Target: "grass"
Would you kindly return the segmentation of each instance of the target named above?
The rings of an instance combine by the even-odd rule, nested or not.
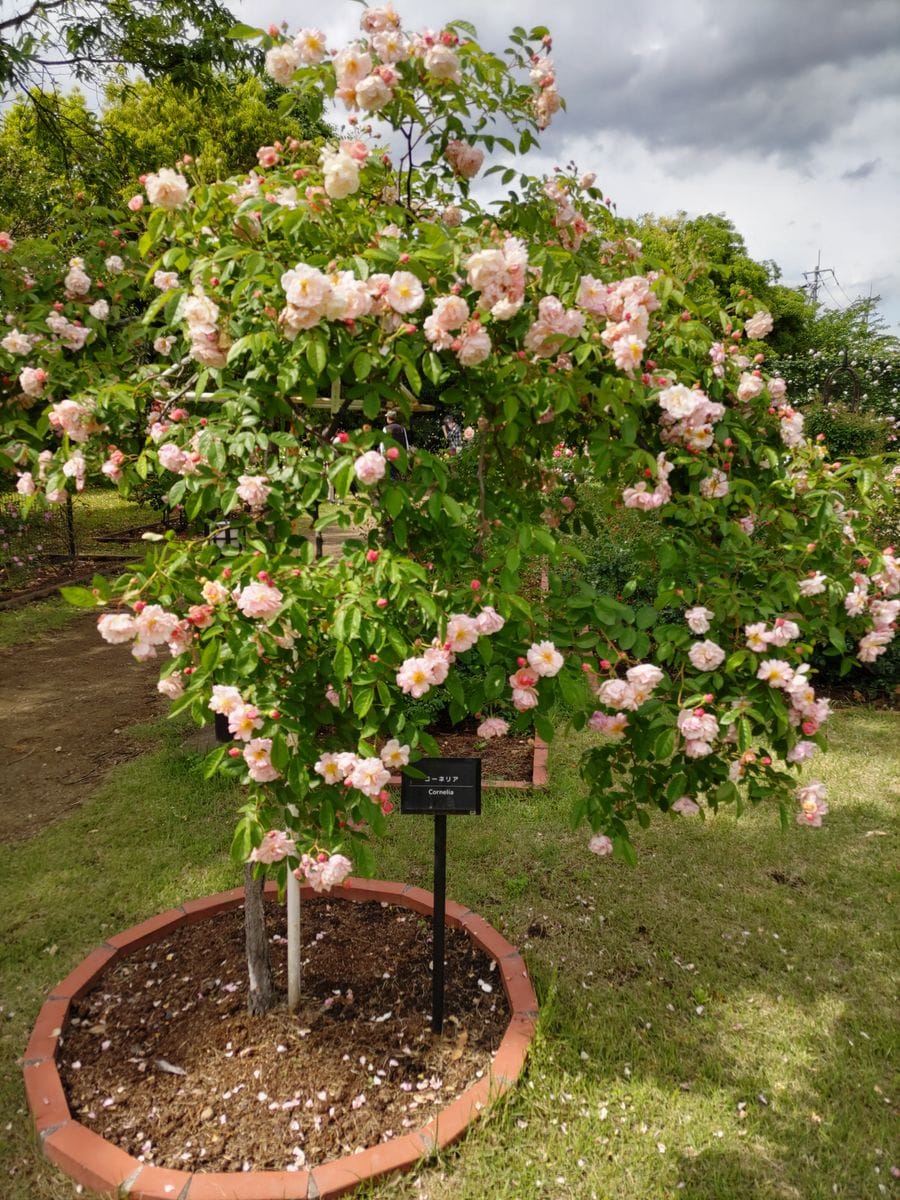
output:
[[[450,822],[448,895],[477,909],[525,950],[542,1002],[541,1027],[524,1081],[457,1147],[408,1176],[373,1186],[361,1194],[368,1200],[515,1200],[533,1197],[574,1200],[765,1200],[874,1199],[890,1191],[892,983],[896,947],[889,918],[894,878],[899,719],[896,714],[857,709],[832,718],[836,752],[816,767],[829,786],[831,811],[822,830],[780,829],[772,810],[710,819],[659,819],[638,835],[639,861],[635,870],[587,854],[585,833],[568,831],[564,818],[578,783],[573,767],[581,738],[563,737],[553,746],[551,788],[539,794],[487,794],[482,816]],[[0,1127],[6,1131],[0,1162],[8,1200],[69,1200],[73,1186],[43,1162],[34,1145],[15,1062],[45,992],[103,937],[176,901],[235,884],[238,874],[225,855],[236,794],[201,778],[196,757],[183,751],[169,726],[165,741],[120,769],[83,809],[24,845],[0,848],[0,955],[4,1010],[0,1015]],[[429,885],[432,865],[428,820],[397,816],[378,850],[379,875]]]
[[[83,616],[85,610],[76,608],[57,596],[42,601],[32,602],[19,608],[0,612],[0,648],[15,646],[33,642],[47,637],[68,625],[72,620]]]

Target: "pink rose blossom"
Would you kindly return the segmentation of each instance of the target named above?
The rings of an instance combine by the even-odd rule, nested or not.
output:
[[[184,693],[184,678],[180,671],[176,671],[159,680],[157,684],[157,691],[161,694],[172,700],[180,698]]]
[[[396,674],[396,682],[403,692],[417,699],[426,694],[434,684],[434,677],[431,664],[427,658],[421,657],[416,657],[405,660]]]
[[[249,741],[243,752],[244,759],[249,769],[250,778],[255,782],[262,783],[270,782],[280,777],[280,773],[275,769],[271,762],[271,754],[272,740],[268,738],[256,738]],[[278,849],[285,852],[279,854],[279,859],[270,859],[269,861],[277,861],[289,853],[297,854],[292,841],[287,844],[283,842],[278,845]],[[257,861],[268,861],[260,857]],[[276,849],[273,845],[270,849]]]
[[[744,332],[748,339],[757,340],[764,338],[772,329],[774,324],[772,316],[767,312],[763,310],[759,310],[745,323]]]
[[[258,509],[264,507],[271,490],[266,475],[247,476],[242,474],[238,480],[238,486],[236,490],[236,495],[252,508]]]
[[[612,716],[598,711],[593,712],[588,721],[589,728],[617,739],[624,737],[624,732],[628,725],[628,719],[622,711]]]
[[[386,458],[379,452],[372,449],[361,454],[354,462],[354,472],[362,484],[371,485],[378,482],[384,477],[386,470]]]
[[[387,741],[380,751],[380,757],[385,767],[395,770],[409,763],[410,755],[410,745],[401,745],[398,739],[394,738]]]
[[[277,615],[281,608],[283,601],[283,596],[278,588],[264,583],[252,583],[241,591],[237,599],[237,606],[244,615],[250,618],[269,619]]]
[[[685,618],[690,629],[693,633],[698,634],[704,633],[709,630],[711,621],[714,617],[714,612],[703,606],[696,606],[685,611]]]
[[[134,618],[136,636],[141,642],[152,645],[159,645],[168,641],[179,622],[177,615],[166,611],[161,606],[154,604],[145,606]]]
[[[683,815],[696,815],[700,810],[700,806],[690,797],[685,795],[681,797],[673,803],[671,811],[679,813]]]
[[[147,175],[145,186],[147,197],[152,205],[170,210],[183,207],[187,201],[189,188],[188,182],[183,176],[168,168],[161,168],[158,173]]]
[[[425,295],[423,287],[417,276],[408,271],[396,271],[391,275],[386,295],[387,302],[394,311],[403,314],[408,314],[417,310],[424,303]]]
[[[304,879],[318,893],[330,891],[333,887],[341,885],[352,870],[352,863],[342,854],[330,855],[322,862],[305,854],[301,857],[301,866],[293,872],[298,879]]]
[[[808,760],[818,750],[818,746],[813,742],[806,740],[799,740],[791,749],[787,754],[786,758],[789,763],[801,763]]]
[[[476,620],[464,614],[452,614],[448,621],[446,639],[452,653],[461,653],[467,651],[479,640],[479,630]]]
[[[694,643],[688,653],[688,657],[695,668],[700,671],[708,671],[716,669],[725,660],[725,651],[715,643],[707,639],[702,642]]]
[[[508,732],[509,728],[508,722],[500,718],[492,718],[486,719],[479,724],[476,731],[479,737],[487,740],[492,738],[505,736]]]
[[[137,629],[134,617],[126,613],[110,613],[100,616],[97,623],[98,631],[103,639],[112,644],[120,644],[130,641],[137,636]]]
[[[613,855],[613,842],[607,835],[595,835],[588,841],[588,847],[591,852],[601,857]]]
[[[537,675],[544,677],[553,677],[558,674],[564,663],[564,658],[556,649],[552,641],[544,641],[539,643],[533,643],[527,652],[527,659],[530,666]]]
[[[250,704],[240,704],[228,713],[228,725],[229,731],[235,739],[248,742],[253,738],[254,731],[262,727],[263,721],[257,708]]]
[[[475,624],[479,635],[488,636],[501,631],[505,624],[505,619],[491,606],[484,606],[475,618]]]
[[[484,159],[483,151],[458,140],[450,140],[444,152],[444,156],[457,176],[466,179],[471,179],[477,174],[481,167]]]
[[[212,697],[208,705],[209,709],[215,713],[230,715],[244,704],[240,691],[235,687],[226,685],[214,685],[212,689]]]
[[[827,792],[825,785],[821,781],[813,779],[806,785],[798,787],[795,794],[800,804],[801,810],[797,815],[798,824],[819,828],[822,823],[822,817],[828,813],[828,806],[825,799]]]

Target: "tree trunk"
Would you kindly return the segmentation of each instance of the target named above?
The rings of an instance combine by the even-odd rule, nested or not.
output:
[[[274,1007],[275,993],[267,933],[265,923],[263,895],[264,876],[254,877],[253,863],[246,863],[244,867],[245,901],[245,943],[249,982],[248,1009],[252,1015],[262,1015]]]

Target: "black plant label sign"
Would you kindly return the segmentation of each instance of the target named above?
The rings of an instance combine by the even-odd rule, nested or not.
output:
[[[466,814],[481,815],[481,758],[422,758],[413,765],[425,777],[416,779],[404,773],[401,784],[401,814]]]

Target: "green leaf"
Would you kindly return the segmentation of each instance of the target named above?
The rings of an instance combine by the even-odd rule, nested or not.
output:
[[[335,652],[334,659],[334,668],[335,674],[338,680],[342,680],[346,678],[351,674],[353,666],[352,654],[346,645],[339,643]]]
[[[327,364],[327,350],[323,341],[319,338],[315,338],[311,337],[306,346],[306,357],[310,367],[317,376],[322,374]]]
[[[94,592],[86,588],[77,586],[63,586],[59,590],[64,600],[71,605],[83,608],[94,608],[101,604]]]
[[[658,615],[656,608],[651,605],[645,605],[638,609],[634,619],[638,629],[645,630],[653,626],[657,619]]]

